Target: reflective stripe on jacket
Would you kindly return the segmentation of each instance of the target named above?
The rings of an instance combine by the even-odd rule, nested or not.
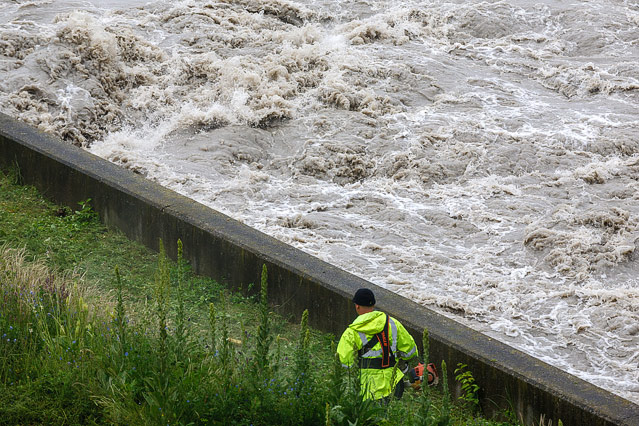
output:
[[[369,340],[375,338],[376,334],[382,331],[386,322],[386,314],[379,311],[374,311],[358,316],[342,334],[337,348],[337,352],[343,365],[349,367],[353,364],[356,353],[364,347]],[[378,399],[389,395],[394,387],[403,377],[402,371],[396,370],[395,382],[391,384],[394,364],[388,368],[380,369],[361,368],[362,390],[366,399]],[[389,322],[389,344],[396,359],[409,359],[417,355],[417,348],[413,338],[398,320],[390,317]],[[372,348],[362,355],[362,359],[373,359],[382,357],[381,345],[378,341]]]

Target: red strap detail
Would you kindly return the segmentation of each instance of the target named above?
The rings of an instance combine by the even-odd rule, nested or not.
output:
[[[376,334],[376,336],[380,344],[382,351],[382,368],[386,368],[390,366],[390,351],[389,334],[388,329],[389,331],[389,317],[390,316],[386,315],[386,323],[384,329],[380,333]]]

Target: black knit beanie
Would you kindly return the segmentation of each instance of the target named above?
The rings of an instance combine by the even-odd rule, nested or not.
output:
[[[375,302],[375,297],[373,293],[370,289],[362,288],[357,290],[352,300],[356,304],[362,306],[370,307],[375,305],[376,301]]]

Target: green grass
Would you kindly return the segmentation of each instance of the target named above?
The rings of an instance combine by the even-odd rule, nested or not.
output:
[[[184,261],[172,262],[115,232],[104,228],[90,208],[90,200],[74,209],[62,208],[44,200],[34,188],[15,184],[14,176],[0,174],[0,411],[0,425],[208,424],[267,425],[282,424],[335,425],[362,424],[409,425],[423,424],[482,425],[505,424],[474,416],[473,407],[450,401],[444,386],[417,393],[408,389],[403,399],[383,406],[360,399],[356,370],[345,371],[334,356],[335,337],[308,328],[305,314],[301,324],[289,324],[266,306],[268,271],[264,268],[260,294],[252,299],[229,291],[215,281],[193,275]]]

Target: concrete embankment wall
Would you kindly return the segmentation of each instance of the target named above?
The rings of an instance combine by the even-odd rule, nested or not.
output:
[[[466,363],[480,387],[484,410],[490,412],[498,407],[515,409],[527,425],[537,424],[542,414],[556,425],[559,418],[566,425],[639,425],[639,406],[570,375],[406,299],[315,258],[131,172],[39,132],[0,113],[0,168],[17,167],[25,184],[34,185],[49,199],[76,209],[79,202],[90,198],[92,207],[108,226],[120,229],[130,238],[157,250],[159,238],[164,241],[168,254],[175,259],[177,239],[182,239],[185,255],[195,271],[236,288],[247,288],[250,283],[259,283],[262,265],[266,264],[269,276],[269,302],[280,312],[298,321],[305,309],[309,309],[309,323],[314,328],[339,335],[355,316],[350,296],[360,287],[371,287],[377,295],[378,308],[399,319],[420,344],[423,328],[430,330],[430,360],[439,364],[446,360],[453,392],[459,392],[459,387],[452,382],[452,371],[458,363]]]

